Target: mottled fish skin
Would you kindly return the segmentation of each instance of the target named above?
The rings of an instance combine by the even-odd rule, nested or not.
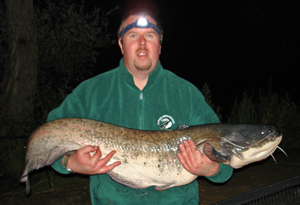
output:
[[[247,141],[248,147],[243,144],[242,133],[240,137],[237,137],[236,130],[250,130],[251,135],[255,132],[261,133],[261,126],[267,127],[264,125],[254,125],[248,128],[248,125],[226,124],[215,124],[192,126],[182,129],[166,131],[144,131],[126,128],[98,121],[78,118],[65,118],[46,123],[33,132],[29,139],[26,156],[26,166],[20,181],[27,182],[27,194],[30,190],[28,178],[28,173],[36,169],[53,164],[60,157],[71,151],[75,151],[85,146],[90,145],[99,147],[104,157],[113,150],[118,151],[109,162],[109,164],[120,160],[122,164],[116,167],[108,173],[113,179],[121,183],[134,188],[145,188],[154,185],[156,190],[161,190],[172,187],[184,185],[193,181],[197,176],[190,173],[185,170],[177,158],[177,153],[180,151],[178,147],[183,140],[192,139],[203,154],[203,152],[211,159],[226,164],[231,165],[231,160],[236,151],[234,145],[242,146],[244,150],[248,150],[252,145],[259,148],[262,143],[267,144],[273,143],[269,150],[276,148],[280,142],[282,137],[275,131],[275,127],[271,126],[265,128],[271,133],[272,131],[272,137],[258,136],[259,137],[251,136]],[[243,162],[237,166],[244,166]],[[238,145],[240,140],[242,145]]]

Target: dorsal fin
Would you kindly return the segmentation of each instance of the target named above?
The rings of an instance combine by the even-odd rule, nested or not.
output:
[[[179,125],[178,124],[177,129],[185,129],[189,127],[188,125]]]

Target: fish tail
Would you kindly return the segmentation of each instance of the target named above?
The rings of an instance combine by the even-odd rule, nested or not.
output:
[[[26,195],[28,196],[30,193],[30,182],[28,176],[26,176]]]
[[[21,177],[19,181],[22,182],[26,182],[26,195],[28,196],[30,193],[30,183],[28,175],[26,176]]]

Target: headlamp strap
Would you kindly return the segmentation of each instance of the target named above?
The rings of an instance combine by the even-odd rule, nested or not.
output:
[[[158,28],[154,24],[149,22],[148,19],[144,18],[140,18],[135,21],[135,22],[128,25],[122,30],[121,34],[121,38],[123,37],[125,33],[133,28],[151,28],[155,30],[158,34],[160,37],[160,32]]]

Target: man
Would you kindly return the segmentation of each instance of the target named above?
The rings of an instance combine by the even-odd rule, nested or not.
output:
[[[146,13],[131,13],[122,23],[119,30],[119,46],[124,57],[121,59],[119,67],[81,83],[64,101],[61,106],[53,110],[48,117],[48,121],[61,118],[73,117],[93,119],[126,127],[144,130],[175,129],[180,124],[191,125],[220,122],[211,108],[206,104],[202,94],[195,86],[172,73],[162,68],[159,59],[163,34],[158,22],[150,15]],[[69,157],[63,156],[51,166],[60,173],[68,173],[73,172],[90,175],[90,190],[92,204],[199,204],[197,180],[187,185],[168,189],[156,192],[152,186],[145,189],[134,189],[115,182],[105,173],[120,165],[120,162],[105,166],[115,152],[114,150],[104,158],[100,159],[102,155],[98,147],[86,146]],[[200,176],[205,176],[213,182],[223,182],[230,178],[232,171],[231,167],[211,161],[197,150],[194,143],[190,140],[179,146],[181,152],[177,156],[187,171]],[[88,153],[96,151],[92,158]]]

